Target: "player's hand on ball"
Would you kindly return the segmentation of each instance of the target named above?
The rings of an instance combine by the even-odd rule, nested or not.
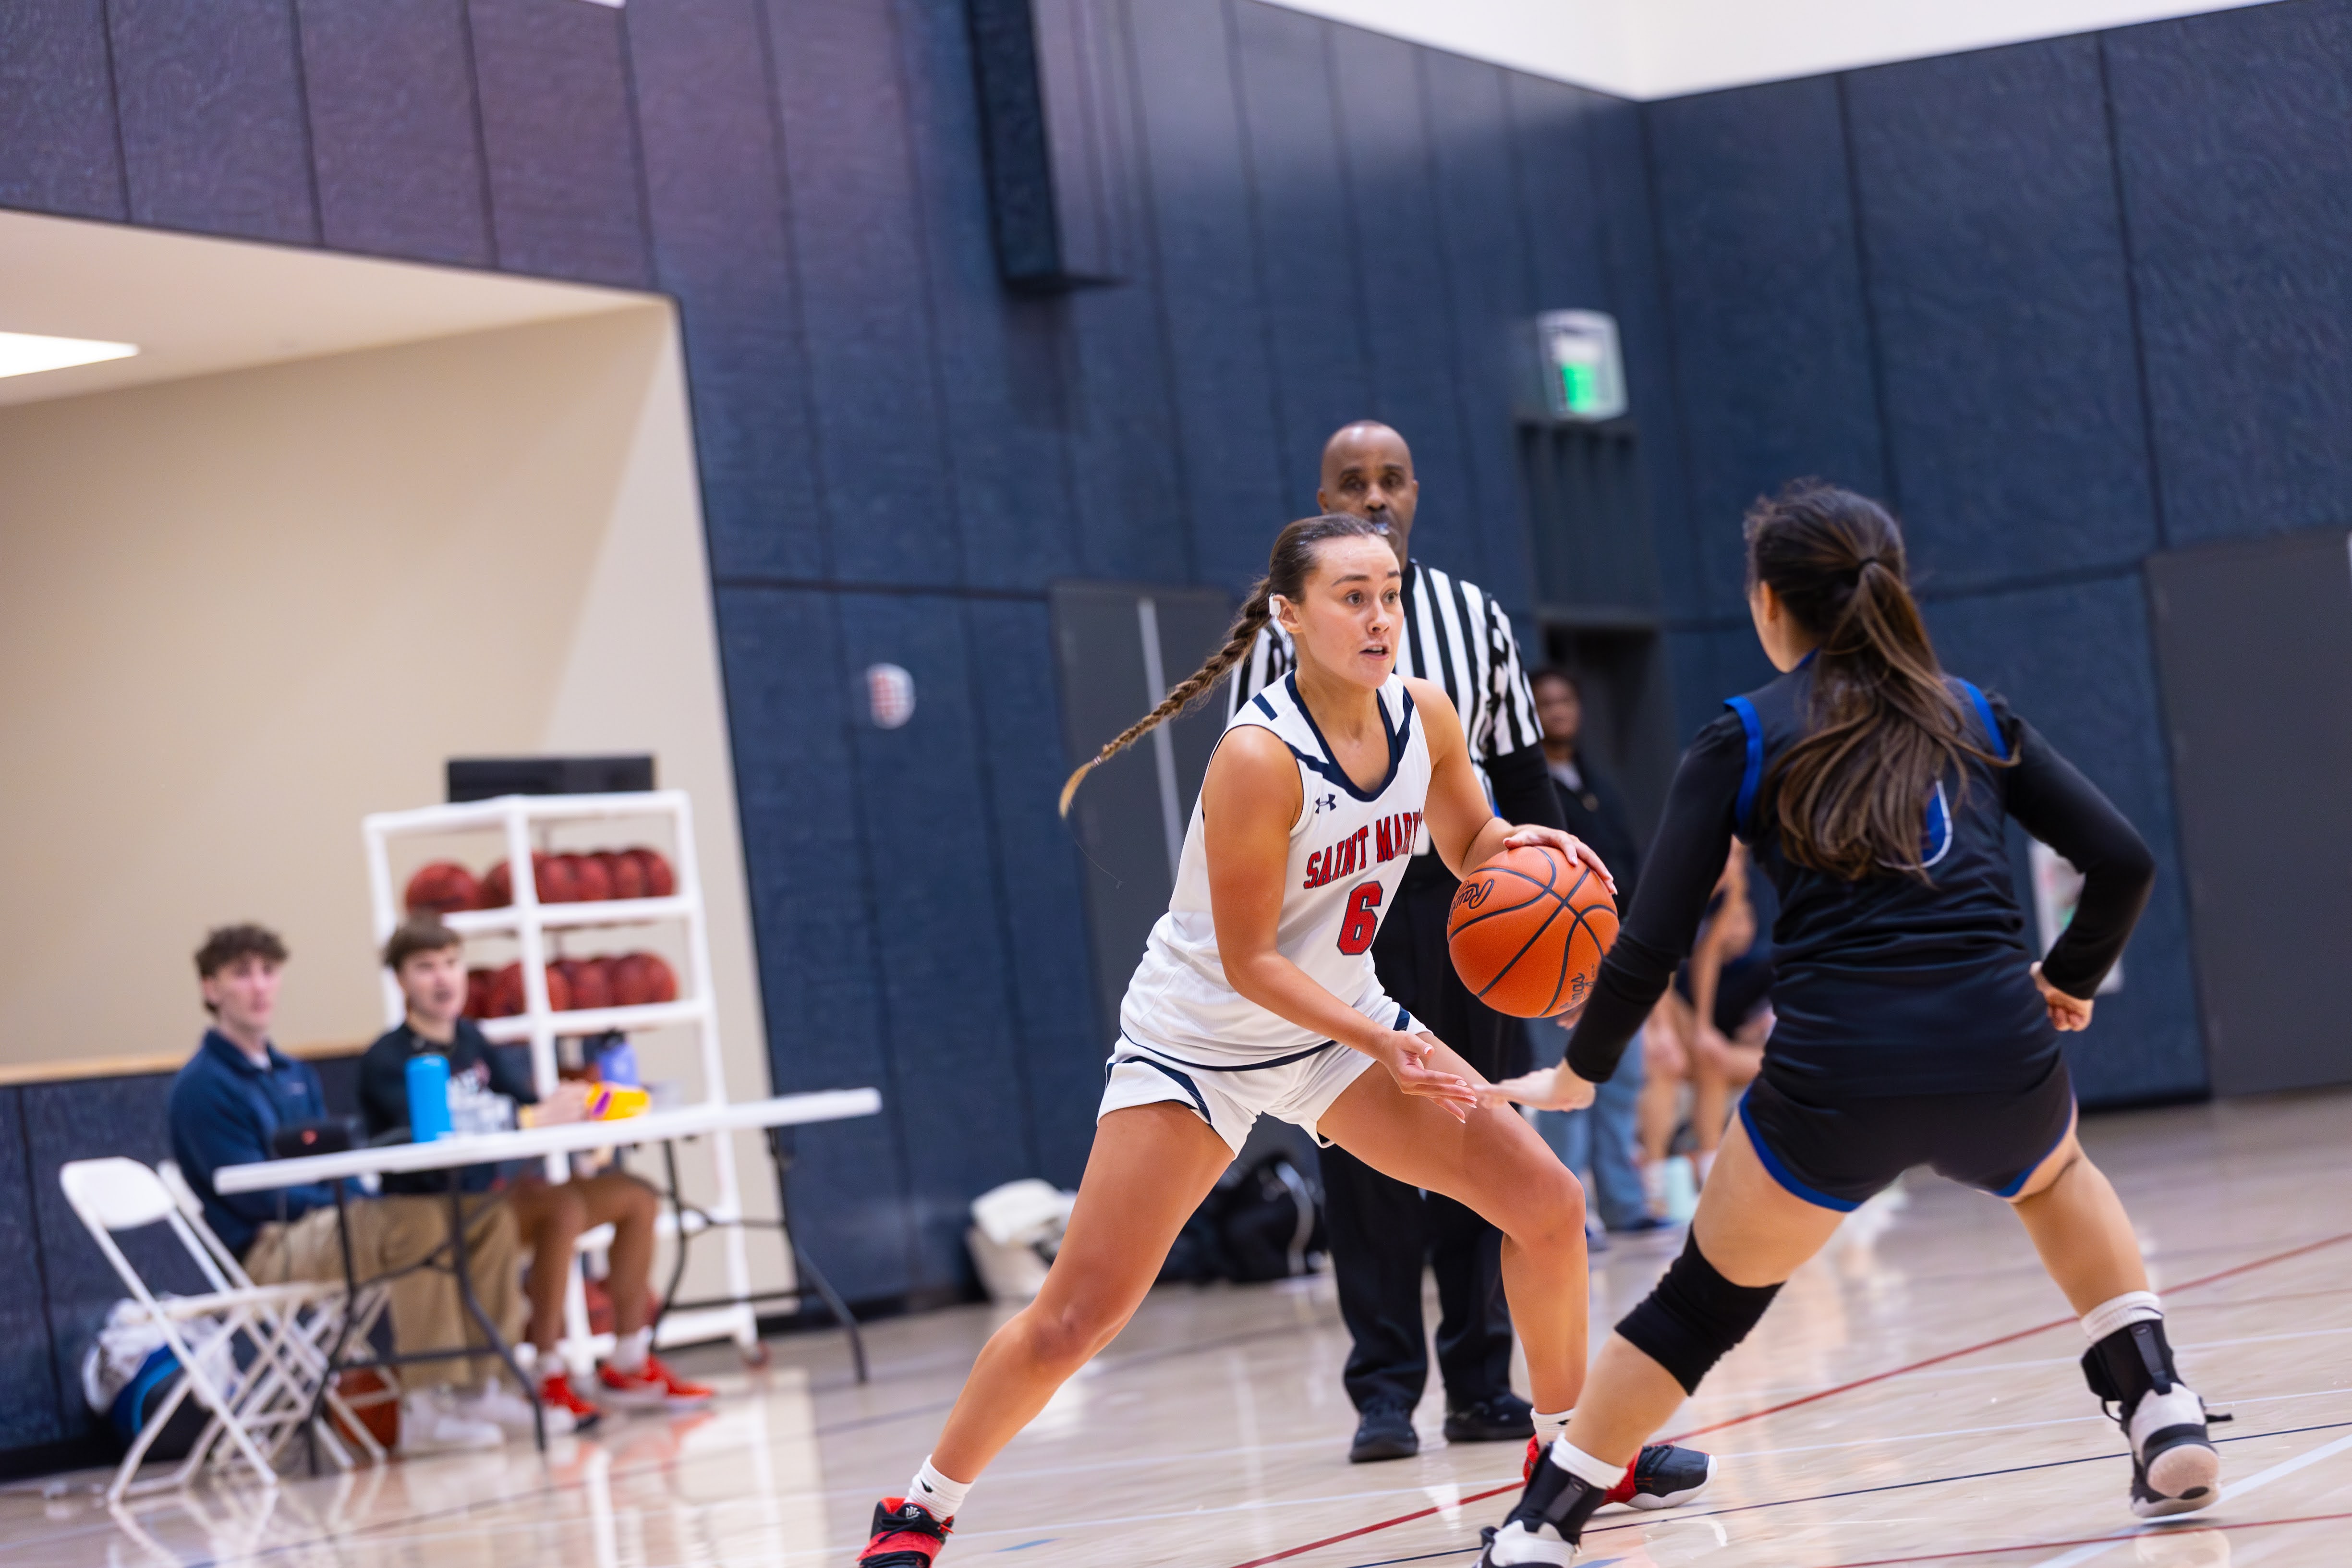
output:
[[[1592,1102],[1596,1086],[1563,1066],[1557,1068],[1539,1068],[1481,1089],[1480,1101],[1495,1109],[1513,1102],[1537,1110],[1567,1111],[1584,1109]]]
[[[1531,825],[1514,826],[1504,840],[1504,848],[1548,847],[1560,852],[1572,865],[1581,863],[1601,876],[1613,895],[1617,889],[1613,878],[1597,854],[1580,839],[1560,830],[1547,826]]]
[[[2041,964],[2037,963],[2031,968],[2033,981],[2044,998],[2052,1026],[2060,1032],[2074,1032],[2085,1029],[2092,1018],[2094,1004],[2061,991],[2044,978]]]
[[[1428,1058],[1438,1044],[1428,1035],[1394,1033],[1390,1036],[1395,1048],[1383,1060],[1400,1088],[1406,1095],[1433,1099],[1458,1121],[1466,1121],[1470,1110],[1476,1108],[1481,1099],[1478,1089],[1458,1075],[1428,1066]]]

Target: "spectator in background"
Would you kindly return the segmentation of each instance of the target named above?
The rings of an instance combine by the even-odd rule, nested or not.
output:
[[[1650,1213],[1643,1173],[1635,1164],[1636,1113],[1645,1083],[1643,1052],[1639,1035],[1608,1082],[1598,1087],[1591,1108],[1572,1112],[1538,1111],[1536,1125],[1570,1169],[1585,1174],[1594,1201],[1591,1213],[1612,1232],[1639,1232],[1664,1223]],[[1544,668],[1531,678],[1545,763],[1558,791],[1568,831],[1591,846],[1616,876],[1618,908],[1630,908],[1639,873],[1638,837],[1618,790],[1580,749],[1583,715],[1581,689],[1574,676],[1557,668]],[[1536,1019],[1528,1026],[1538,1040],[1536,1058],[1543,1062],[1565,1046],[1564,1025]]]
[[[1644,1177],[1656,1202],[1664,1199],[1664,1166],[1681,1115],[1681,1089],[1688,1083],[1694,1188],[1705,1185],[1729,1118],[1733,1094],[1756,1078],[1773,1020],[1769,997],[1773,973],[1769,943],[1755,905],[1746,847],[1734,841],[1689,956],[1651,1017],[1651,1034],[1664,1048],[1654,1050],[1650,1076],[1639,1112]]]
[[[462,1173],[468,1192],[500,1192],[530,1255],[529,1339],[517,1349],[539,1366],[541,1405],[582,1427],[601,1418],[600,1407],[579,1396],[554,1350],[563,1327],[564,1302],[574,1250],[581,1233],[602,1224],[613,1226],[606,1281],[614,1307],[615,1348],[597,1370],[598,1393],[620,1407],[688,1409],[709,1403],[711,1390],[677,1378],[651,1351],[650,1304],[658,1196],[650,1186],[615,1167],[554,1184],[529,1172],[512,1176],[484,1165]],[[494,1047],[463,1012],[467,991],[461,939],[435,916],[414,918],[395,931],[382,955],[405,999],[404,1021],[373,1043],[361,1061],[361,1104],[372,1136],[409,1125],[406,1070],[410,1059],[425,1052],[445,1056],[452,1083],[465,1078],[524,1107],[537,1107],[537,1123],[578,1121],[585,1114],[585,1085],[565,1082],[541,1103],[520,1047]],[[387,1188],[420,1182],[436,1186],[445,1177],[387,1178]]]
[[[316,1070],[278,1050],[268,1039],[287,950],[276,933],[257,924],[238,924],[215,929],[194,956],[203,1000],[214,1024],[171,1086],[168,1118],[174,1159],[202,1203],[206,1223],[260,1283],[343,1278],[333,1186],[322,1184],[234,1195],[217,1192],[213,1176],[222,1167],[270,1160],[272,1137],[280,1127],[320,1121],[328,1114]],[[447,1247],[447,1210],[438,1199],[372,1199],[352,1187],[346,1191],[353,1272],[361,1282],[393,1275],[390,1306],[395,1348],[412,1353],[467,1344],[467,1314],[450,1276],[425,1265]],[[499,1425],[486,1416],[487,1384],[470,1399],[454,1397],[427,1373],[411,1374],[400,1426],[404,1451],[493,1446],[503,1439]],[[485,1309],[519,1325],[518,1246],[512,1216],[496,1208],[468,1226],[468,1253]],[[448,1371],[465,1363],[424,1363]]]

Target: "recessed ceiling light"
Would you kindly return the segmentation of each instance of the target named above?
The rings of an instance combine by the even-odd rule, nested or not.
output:
[[[0,377],[20,375],[132,356],[140,352],[136,344],[0,331]]]

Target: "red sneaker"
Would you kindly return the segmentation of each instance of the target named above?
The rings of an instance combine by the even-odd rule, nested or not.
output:
[[[648,1352],[642,1366],[632,1373],[616,1370],[608,1362],[598,1366],[599,1389],[609,1403],[628,1409],[663,1408],[675,1411],[697,1409],[708,1405],[714,1396],[711,1388],[679,1379],[656,1356]]]
[[[856,1562],[859,1568],[929,1568],[943,1547],[946,1537],[953,1529],[953,1520],[940,1521],[919,1504],[903,1498],[886,1498],[876,1505],[870,1542]]]
[[[568,1413],[572,1419],[572,1431],[586,1430],[601,1420],[603,1412],[600,1407],[581,1398],[572,1386],[568,1373],[558,1370],[541,1378],[538,1399],[550,1412],[559,1410]]]

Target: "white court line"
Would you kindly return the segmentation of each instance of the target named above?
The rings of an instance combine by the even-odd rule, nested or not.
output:
[[[2262,1471],[2243,1481],[2223,1489],[2223,1501],[2234,1501],[2250,1493],[2352,1447],[2352,1436],[2344,1436]],[[2070,1568],[2093,1560],[2140,1535],[2195,1529],[2194,1521],[2184,1525],[2140,1525],[2108,1540],[2089,1543],[2034,1564],[2031,1568]]]

